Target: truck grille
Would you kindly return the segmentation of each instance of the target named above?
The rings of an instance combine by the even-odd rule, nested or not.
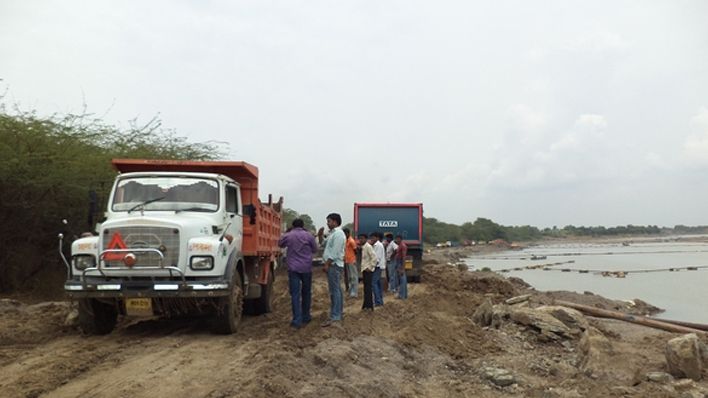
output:
[[[104,230],[102,246],[103,250],[120,248],[116,242],[118,241],[117,236],[125,244],[126,248],[152,248],[160,250],[164,256],[163,266],[177,266],[179,257],[180,241],[179,230],[174,228],[158,227],[123,227]],[[143,253],[135,252],[137,260],[135,267],[146,266],[160,266],[160,258],[158,254],[154,253]],[[123,266],[122,261],[114,261],[106,260],[106,266]]]

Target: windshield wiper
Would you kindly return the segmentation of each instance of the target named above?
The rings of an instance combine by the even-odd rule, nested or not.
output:
[[[213,211],[202,207],[188,207],[190,208],[177,209],[175,210],[175,214],[176,214],[183,211],[190,211],[205,212],[209,212]]]
[[[128,214],[135,210],[139,208],[142,208],[147,205],[151,203],[156,202],[162,200],[166,198],[165,196],[161,197],[154,198],[138,204],[134,206],[130,209],[128,210]]]

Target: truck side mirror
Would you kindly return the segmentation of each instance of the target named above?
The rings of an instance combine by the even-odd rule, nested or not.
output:
[[[256,209],[254,205],[250,204],[248,205],[244,205],[243,208],[244,214],[250,216],[250,220],[249,223],[253,226],[256,222]]]

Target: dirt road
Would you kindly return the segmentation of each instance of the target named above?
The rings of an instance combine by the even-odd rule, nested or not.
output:
[[[372,314],[360,312],[361,300],[346,300],[343,328],[320,328],[329,304],[324,273],[316,269],[313,292],[313,322],[298,331],[289,327],[290,316],[285,274],[280,273],[276,281],[275,311],[265,316],[246,317],[239,332],[231,336],[213,335],[205,322],[182,320],[123,320],[112,334],[105,336],[84,336],[72,326],[64,326],[70,303],[53,302],[30,305],[7,299],[0,301],[0,396],[5,397],[403,397],[598,396],[680,396],[677,389],[640,380],[646,371],[663,370],[663,343],[674,335],[619,323],[591,320],[614,344],[608,363],[622,364],[599,375],[581,371],[582,358],[577,340],[545,341],[536,331],[511,323],[485,329],[472,322],[472,314],[486,298],[496,303],[529,290],[490,273],[460,271],[454,265],[427,265],[422,284],[410,285],[408,301],[401,301],[387,295],[385,306]],[[490,381],[484,369],[502,367],[515,375],[515,383],[504,388]]]

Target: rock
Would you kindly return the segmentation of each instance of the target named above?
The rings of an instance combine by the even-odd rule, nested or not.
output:
[[[637,390],[631,387],[620,386],[616,386],[609,389],[615,394],[616,394],[624,396],[636,396],[637,392]]]
[[[706,394],[702,391],[697,389],[693,389],[688,391],[683,392],[680,396],[682,398],[705,398]]]
[[[0,299],[0,313],[19,313],[23,305],[20,301],[15,300],[11,299]]]
[[[493,308],[490,300],[488,298],[476,309],[472,317],[473,322],[482,327],[491,325],[492,323]]]
[[[509,282],[513,283],[513,284],[523,288],[532,288],[532,286],[524,281],[523,279],[516,277],[509,277],[508,280]]]
[[[561,388],[549,388],[547,396],[554,398],[583,398],[584,396],[577,391],[577,389],[570,390]]]
[[[548,313],[534,309],[526,308],[512,308],[510,311],[510,319],[517,323],[537,329],[542,335],[552,339],[555,337],[560,336],[571,337],[571,330],[560,321]]]
[[[549,369],[549,373],[554,376],[564,379],[575,377],[578,373],[578,370],[576,368],[565,362],[559,362],[551,365]]]
[[[611,342],[604,334],[594,327],[589,327],[584,333],[578,345],[580,356],[578,366],[587,376],[598,376],[607,372],[610,361],[609,357],[613,350]]]
[[[515,376],[510,372],[506,370],[501,368],[491,367],[482,367],[482,373],[485,379],[490,380],[494,384],[501,387],[505,387],[517,383]]]
[[[653,382],[665,384],[670,382],[673,381],[673,377],[669,374],[664,372],[650,372],[646,374],[646,379]]]
[[[521,303],[527,301],[528,301],[531,296],[531,294],[526,294],[524,295],[518,296],[510,298],[505,301],[506,304],[511,305]]]
[[[572,335],[573,334],[579,335],[589,327],[589,323],[583,314],[576,310],[570,308],[559,306],[542,306],[537,308],[538,311],[542,311],[548,313],[560,321],[571,330]]]
[[[703,364],[701,344],[696,334],[692,333],[669,340],[666,347],[665,352],[669,373],[678,378],[682,378],[686,377],[696,381],[702,380]]]
[[[509,317],[509,308],[505,305],[494,305],[492,309],[492,321],[491,326],[495,328],[499,328]]]
[[[79,326],[78,322],[79,314],[78,309],[72,309],[72,310],[68,312],[64,322],[64,326],[71,327],[77,327]]]
[[[560,344],[569,352],[573,352],[574,350],[572,343],[569,341],[564,341]]]
[[[677,390],[678,391],[686,391],[692,389],[696,386],[694,381],[690,379],[681,379],[672,383],[673,388]]]
[[[639,299],[635,299],[631,300],[633,309],[632,313],[637,313],[643,315],[651,315],[663,311],[663,310],[644,301]]]

